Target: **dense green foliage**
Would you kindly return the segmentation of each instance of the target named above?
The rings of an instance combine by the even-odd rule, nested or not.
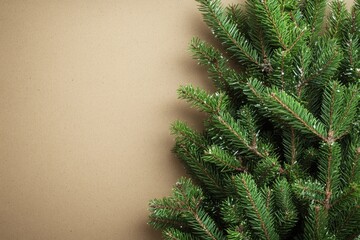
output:
[[[360,92],[360,0],[356,0],[349,12],[342,1],[336,0],[330,3],[323,0],[247,0],[246,4],[223,7],[220,0],[197,0],[204,20],[223,47],[218,49],[195,37],[191,42],[190,47],[196,60],[208,69],[209,76],[217,90],[213,94],[192,86],[181,86],[178,91],[179,97],[199,110],[207,113],[204,131],[200,133],[192,129],[184,122],[175,122],[171,128],[176,140],[174,152],[183,161],[192,179],[182,178],[174,186],[172,196],[150,201],[150,224],[157,229],[161,229],[165,239],[207,239],[211,240],[232,239],[302,239],[313,240],[336,239],[360,239]]]

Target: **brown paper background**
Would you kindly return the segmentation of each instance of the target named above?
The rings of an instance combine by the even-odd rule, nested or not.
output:
[[[203,116],[177,99],[176,90],[179,85],[188,83],[209,88],[204,70],[195,64],[187,50],[188,42],[194,34],[205,39],[211,39],[193,0],[112,1],[108,0],[8,0],[1,0],[0,5],[0,215],[0,240],[27,239],[41,240],[50,239],[135,239],[160,239],[160,234],[147,226],[147,204],[150,199],[167,195],[178,177],[185,173],[170,151],[173,141],[168,131],[170,123],[177,119],[188,121],[195,127],[199,127]]]

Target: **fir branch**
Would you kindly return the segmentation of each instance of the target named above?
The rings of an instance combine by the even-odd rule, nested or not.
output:
[[[149,225],[155,229],[162,229],[173,228],[187,230],[188,228],[188,227],[185,220],[173,219],[171,217],[165,216],[160,217],[158,216],[154,216],[150,215],[149,218]]]
[[[261,71],[266,74],[271,73],[273,69],[271,65],[270,58],[271,52],[272,50],[269,43],[268,39],[266,39],[266,36],[264,26],[261,25],[260,17],[257,11],[255,10],[257,9],[256,5],[256,1],[251,1],[247,2],[247,6],[248,5],[246,9],[248,17],[248,23],[250,31],[248,30],[249,37],[251,41],[252,41],[254,46],[260,54],[262,58],[262,67]]]
[[[359,104],[360,99],[360,95],[358,93],[359,87],[357,86],[350,86],[350,88],[344,90],[343,101],[343,105],[342,109],[340,109],[338,116],[340,116],[337,120],[336,128],[335,133],[335,140],[339,139],[349,132],[351,128],[351,124],[354,122],[356,115],[357,111],[357,107]]]
[[[291,166],[295,165],[296,162],[298,158],[298,154],[302,153],[301,152],[301,149],[299,141],[300,140],[295,133],[295,131],[293,127],[290,127],[283,130],[283,139],[284,155],[287,161],[290,165]]]
[[[356,34],[358,38],[359,37],[360,37],[359,31],[360,27],[360,5],[358,0],[355,0],[354,3],[351,14],[352,14],[352,33]]]
[[[266,204],[265,204],[267,211],[271,212],[273,207],[274,207],[272,202],[273,200],[273,190],[268,187],[265,185],[261,190],[263,194],[263,198],[265,199]]]
[[[253,155],[254,156],[262,158],[268,155],[268,153],[266,152],[260,152],[257,145],[254,145],[247,140],[247,135],[245,131],[238,125],[236,121],[230,114],[226,113],[221,113],[221,111],[218,115],[213,117],[213,120],[216,127],[222,134],[233,146],[241,149]]]
[[[288,45],[291,40],[291,35],[289,35],[288,29],[290,28],[292,23],[288,15],[284,14],[281,10],[280,6],[276,0],[266,0],[262,1],[254,0],[249,0],[248,2],[249,6],[255,15],[259,16],[258,18],[264,28],[267,37],[272,45],[276,48],[279,46],[284,50],[288,49]]]
[[[233,171],[244,171],[245,167],[241,165],[241,163],[235,156],[220,148],[219,146],[213,145],[205,151],[203,158],[204,161],[212,163],[216,165],[220,168],[222,172]]]
[[[276,206],[277,212],[275,213],[278,231],[282,237],[286,237],[290,232],[297,222],[299,220],[297,211],[294,203],[292,199],[292,194],[291,190],[290,185],[284,178],[276,180],[273,188],[274,190],[274,202]]]
[[[261,82],[258,80],[253,78],[249,78],[247,82],[244,85],[243,89],[244,93],[248,98],[251,101],[255,104],[255,107],[264,107],[265,103],[265,98],[266,94],[265,93],[266,89],[262,82]]]
[[[323,184],[315,180],[311,180],[297,179],[293,185],[292,186],[293,191],[297,198],[302,202],[306,201],[306,204],[314,203],[318,204],[318,205],[323,203],[325,198],[325,194]]]
[[[333,198],[331,205],[331,210],[332,212],[336,211],[339,213],[343,210],[341,205],[345,205],[343,204],[346,203],[354,202],[355,199],[356,201],[357,196],[359,193],[359,188],[358,186],[354,184],[350,184],[350,186],[345,189],[346,190],[340,192],[336,198]],[[337,217],[333,218],[335,220],[336,218]],[[340,209],[342,210],[337,210]]]
[[[322,113],[321,117],[323,121],[326,125],[328,130],[328,137],[327,142],[331,143],[335,141],[335,137],[340,135],[340,132],[337,130],[342,127],[339,124],[338,120],[341,115],[343,106],[344,91],[344,87],[336,81],[334,81],[329,83],[326,87],[323,95],[322,108]]]
[[[183,161],[186,166],[188,171],[195,177],[211,192],[218,196],[222,194],[223,186],[220,177],[213,169],[212,165],[204,162],[201,158],[203,151],[207,148],[206,144],[206,140],[200,135],[190,128],[184,123],[177,121],[172,126],[172,132],[176,137],[176,144],[173,150],[179,158]]]
[[[352,183],[357,183],[359,182],[360,172],[360,137],[355,133],[356,134],[351,134],[344,139],[343,142],[344,147],[342,148],[343,154],[343,159],[341,168],[342,170],[342,176],[341,178],[343,182],[343,185],[348,185]]]
[[[175,139],[177,142],[181,142],[185,141],[186,142],[190,142],[199,148],[200,152],[201,151],[207,148],[206,142],[205,138],[198,133],[194,130],[189,127],[185,122],[179,121],[175,121],[171,126],[170,130],[172,135],[175,135]]]
[[[199,88],[194,88],[193,86],[189,85],[187,86],[181,86],[178,90],[178,95],[180,99],[183,99],[190,103],[191,103],[192,106],[197,108],[201,111],[203,111],[207,113],[217,113],[223,109],[227,109],[229,103],[229,99],[228,98],[224,93],[220,93],[216,92],[216,93],[211,95],[206,92],[206,91]]]
[[[325,141],[326,141],[326,134],[325,129],[322,123],[317,120],[313,115],[296,100],[285,92],[274,89],[270,94],[269,97],[268,103],[270,111],[277,115],[280,118],[296,129],[305,134],[312,134],[316,136]]]
[[[176,142],[175,146],[173,150],[179,158],[183,161],[186,166],[188,171],[202,183],[206,188],[208,190],[216,196],[221,196],[223,189],[223,185],[221,181],[220,177],[214,170],[212,165],[203,161],[201,158],[203,151],[207,148],[206,144],[206,140],[199,134],[190,128],[184,123],[177,121],[172,126],[172,132],[176,137]]]
[[[283,171],[283,170],[277,158],[273,157],[267,157],[258,162],[254,168],[253,173],[255,177],[256,181],[259,186],[262,186],[274,181]]]
[[[249,23],[247,20],[248,17],[245,11],[244,12],[240,5],[241,4],[231,4],[225,8],[225,13],[229,19],[236,24],[240,32],[245,36],[247,36],[249,27]]]
[[[331,224],[332,230],[338,239],[353,239],[360,234],[360,227],[358,223],[360,218],[360,207],[358,203],[358,199],[354,198],[353,198],[341,203],[342,206],[337,206],[336,212],[332,212]]]
[[[358,169],[359,171],[360,159],[360,146],[358,147],[357,147],[354,155],[355,155],[352,160],[352,165],[350,177],[348,181],[350,182],[354,182],[359,174]]]
[[[198,60],[198,63],[208,67],[209,76],[213,81],[214,85],[218,88],[229,93],[229,94],[235,91],[239,88],[239,82],[244,81],[242,76],[233,69],[228,66],[228,59],[223,56],[220,52],[210,45],[203,41],[197,38],[193,38],[190,44],[190,49],[193,54],[193,57]],[[237,89],[234,89],[236,85]]]
[[[220,208],[220,213],[223,218],[224,221],[226,226],[233,226],[233,225],[237,226],[241,224],[244,220],[243,213],[243,209],[238,199],[237,198],[229,197],[222,202]],[[233,181],[232,178],[231,181]]]
[[[331,205],[332,196],[335,195],[335,197],[338,193],[340,185],[340,162],[341,156],[340,151],[340,147],[338,143],[331,144],[323,144],[320,148],[320,156],[321,158],[319,162],[319,173],[318,177],[321,182],[325,185],[325,197],[323,205],[325,210],[327,211],[330,209]]]
[[[181,179],[176,185],[174,192],[183,205],[187,207],[187,214],[185,214],[185,218],[189,219],[189,224],[192,228],[195,234],[203,239],[208,240],[221,240],[226,239],[216,225],[214,220],[201,208],[200,203],[202,199],[202,195],[201,190],[193,185],[190,180]]]
[[[318,205],[311,205],[309,208],[309,212],[305,222],[304,237],[305,240],[327,240],[334,239],[328,234],[327,229],[327,214],[325,210],[322,206]]]
[[[220,177],[218,173],[214,169],[212,165],[203,161],[197,152],[194,152],[191,147],[191,143],[189,144],[181,143],[177,143],[174,148],[174,151],[181,160],[182,160],[193,177],[199,180],[199,181],[205,188],[207,190],[211,193],[216,197],[222,196],[224,187]]]
[[[323,27],[323,22],[325,14],[326,2],[328,1],[324,0],[306,0],[302,2],[303,9],[303,13],[310,27],[311,36],[310,41],[312,44],[317,39],[321,32]]]
[[[252,239],[251,236],[251,234],[247,231],[245,230],[243,226],[235,226],[227,230],[227,239],[230,240],[248,240]]]
[[[343,1],[339,0],[335,0],[330,3],[331,14],[328,18],[328,20],[329,24],[327,32],[329,36],[338,38],[340,41],[343,37],[344,29],[344,24],[348,21],[346,20],[350,17],[349,13],[346,8],[346,4]]]
[[[303,89],[306,85],[311,84],[316,86],[321,87],[325,86],[328,80],[332,78],[336,71],[340,63],[342,56],[341,50],[339,48],[336,41],[330,40],[326,41],[326,39],[322,39],[315,44],[315,47],[313,51],[313,57],[316,57],[316,61],[310,69],[312,73],[307,76],[297,87],[298,96],[301,96]]]
[[[280,238],[273,227],[274,221],[269,211],[266,210],[266,206],[265,202],[256,186],[255,182],[250,175],[242,174],[235,177],[235,183],[240,193],[239,197],[244,206],[246,215],[256,236],[260,239],[275,240]]]
[[[297,91],[297,95],[300,99],[301,95],[301,90],[303,83],[304,85],[305,80],[308,76],[312,60],[312,50],[309,46],[304,46],[299,52],[297,56],[295,56],[294,61],[294,76],[297,82],[296,87]]]
[[[348,56],[342,60],[341,65],[341,76],[346,82],[351,83],[356,83],[356,82],[360,75],[360,63],[359,42],[359,38],[353,34],[351,33],[344,33],[345,36],[342,43],[342,46],[343,52]]]
[[[208,25],[214,32],[215,36],[221,40],[227,47],[228,51],[241,62],[245,62],[255,67],[260,67],[259,57],[253,47],[248,41],[240,32],[237,28],[237,24],[223,14],[223,10],[221,6],[220,0],[196,0],[200,5],[199,9],[203,14],[204,20]]]
[[[185,233],[177,229],[171,228],[170,228],[163,231],[163,236],[165,240],[197,240],[200,238],[197,238],[189,233]]]
[[[155,199],[149,202],[149,210],[151,213],[149,217],[149,224],[155,228],[159,229],[171,227],[180,228],[186,228],[186,222],[182,216],[182,214],[186,209],[179,205],[175,199],[171,197],[160,199]]]

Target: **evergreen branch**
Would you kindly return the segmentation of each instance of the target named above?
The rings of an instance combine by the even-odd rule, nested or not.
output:
[[[357,149],[356,147],[356,152],[354,157],[352,158],[354,158],[352,162],[353,162],[351,170],[351,174],[349,180],[349,182],[351,182],[355,181],[356,178],[355,177],[358,173],[359,166],[360,162],[360,147],[358,147]]]
[[[208,163],[202,162],[201,155],[206,148],[206,140],[199,134],[190,128],[184,123],[177,121],[172,126],[172,133],[176,135],[176,144],[173,150],[176,154],[184,163],[189,171],[212,193],[218,196],[222,194],[223,188],[220,178],[215,171],[212,171],[213,166]]]
[[[239,200],[232,197],[229,197],[222,202],[220,208],[220,213],[226,225],[229,226],[235,225],[236,226],[240,225],[244,220],[243,214],[243,210]],[[230,180],[233,181],[233,179]]]
[[[269,80],[271,84],[273,87],[277,87],[288,92],[294,92],[295,90],[294,75],[293,71],[294,65],[293,63],[294,61],[292,53],[289,52],[291,51],[283,51],[279,49],[278,49],[274,51],[271,61],[273,64],[274,72],[270,75],[269,76]]]
[[[258,116],[255,110],[249,105],[244,105],[237,113],[238,124],[244,129],[245,129],[245,136],[248,142],[252,146],[257,146],[258,151],[264,154],[262,155],[268,156],[269,154],[274,152],[273,145],[268,143],[264,143],[264,139],[262,139],[260,128],[258,125]]]
[[[209,220],[210,219],[206,213],[200,209],[196,211],[193,210],[193,211],[190,210],[192,214],[196,221],[196,225],[200,225],[199,226],[201,230],[199,231],[198,231],[200,236],[205,239],[214,240],[218,240],[225,239],[225,238],[221,233],[220,231],[214,232],[213,226],[215,226],[215,224],[214,222]],[[203,217],[200,216],[203,215]],[[205,235],[205,236],[203,235],[204,233]]]
[[[266,210],[266,206],[265,202],[257,188],[255,182],[250,175],[242,174],[235,177],[235,182],[240,194],[239,196],[244,206],[246,215],[248,219],[255,234],[261,239],[274,240],[279,239],[279,237],[275,231],[273,224],[274,222],[271,216],[269,211]]]
[[[248,240],[252,239],[251,236],[251,234],[247,231],[243,225],[239,225],[241,226],[235,226],[229,229],[227,229],[227,234],[228,232],[227,239],[230,240]]]
[[[308,204],[311,203],[321,204],[323,203],[325,198],[325,194],[324,189],[322,184],[315,180],[316,181],[309,180],[297,179],[293,185],[292,186],[293,191],[296,196],[299,200],[306,200]]]
[[[296,224],[298,220],[298,214],[296,208],[292,199],[292,195],[289,183],[284,179],[279,179],[275,181],[274,188],[274,198],[277,211],[275,214],[276,216],[278,230],[283,237],[287,235],[292,229]]]
[[[194,88],[193,86],[189,85],[187,86],[181,86],[178,90],[178,95],[180,99],[184,99],[188,102],[193,106],[197,108],[201,111],[203,111],[207,113],[216,113],[222,110],[222,109],[226,109],[228,106],[229,101],[227,97],[224,93],[220,93],[216,92],[215,94],[211,95],[206,92],[206,91],[199,88]]]
[[[240,5],[241,4],[230,4],[230,5],[226,7],[226,11],[225,11],[228,18],[231,19],[232,22],[236,23],[237,26],[241,33],[245,36],[247,35],[249,27],[247,19],[248,17],[245,12],[246,11],[243,11]]]
[[[327,231],[327,216],[326,212],[322,206],[316,205],[311,205],[309,209],[308,217],[307,217],[305,222],[304,237],[305,240],[329,240],[331,239],[328,234]]]
[[[212,166],[208,163],[203,162],[203,161],[199,155],[198,157],[198,153],[192,151],[191,144],[177,143],[174,149],[174,151],[177,155],[185,164],[192,175],[192,176],[196,178],[204,185],[207,190],[216,196],[221,196],[223,192],[224,187],[222,183],[219,175],[214,171]]]
[[[240,62],[246,62],[256,67],[260,66],[259,58],[256,52],[251,45],[247,40],[240,32],[237,28],[237,25],[228,18],[222,14],[223,10],[220,3],[220,0],[196,0],[200,5],[199,9],[203,14],[204,20],[208,25],[214,32],[215,36],[219,38],[227,47],[228,51],[232,53]]]
[[[305,82],[305,78],[306,78],[308,74],[312,59],[312,50],[309,46],[304,46],[299,52],[299,53],[294,59],[295,66],[294,67],[294,73],[295,77],[297,80],[297,85],[296,87],[297,91],[297,95],[300,99],[301,95],[301,90],[303,82]]]
[[[290,127],[289,130],[290,131],[285,130],[283,136],[283,142],[285,154],[285,156],[292,167],[294,165],[297,159],[298,150],[297,152],[298,144],[298,140],[296,137],[295,133],[294,128]]]
[[[360,5],[358,0],[355,0],[354,3],[352,11],[353,24],[351,25],[353,26],[352,31],[353,29],[352,33],[356,34],[358,38],[359,36],[359,32],[358,32],[360,28]]]
[[[163,231],[163,236],[165,240],[196,240],[199,239],[195,237],[189,233],[185,233],[177,229],[171,228],[170,228]]]
[[[344,33],[345,36],[342,44],[343,52],[348,56],[342,60],[341,65],[341,77],[343,77],[346,82],[352,83],[356,83],[357,80],[360,75],[359,68],[360,70],[360,64],[359,43],[359,38],[353,34],[351,33],[346,33],[348,32]]]
[[[269,45],[268,39],[266,39],[266,35],[265,31],[264,26],[261,25],[261,22],[259,18],[259,15],[256,10],[255,1],[250,1],[252,2],[247,2],[248,5],[246,9],[248,17],[248,21],[247,21],[249,26],[247,30],[249,35],[250,40],[253,42],[254,47],[260,54],[262,58],[262,67],[261,71],[266,74],[271,73],[273,69],[270,62],[271,48]]]
[[[265,94],[266,89],[262,83],[256,79],[254,79],[250,78],[245,84],[243,88],[243,90],[248,99],[253,102],[256,103],[255,106],[256,107],[264,106],[265,104]]]
[[[289,14],[290,18],[297,28],[300,28],[299,21],[299,16],[297,19],[296,16],[293,11],[291,11],[287,14]]]
[[[193,57],[198,60],[199,64],[203,65],[208,67],[209,76],[213,81],[216,87],[220,89],[229,93],[235,90],[234,86],[239,85],[239,82],[243,81],[241,75],[239,74],[233,69],[228,66],[228,60],[220,52],[210,45],[201,40],[197,38],[193,38],[190,44],[190,49],[193,53]]]
[[[149,204],[149,212],[150,210],[149,223],[150,225],[157,229],[172,227],[178,228],[186,226],[186,222],[181,215],[185,210],[182,205],[181,207],[175,199],[171,197],[167,197],[167,198],[151,200]]]
[[[339,129],[338,119],[341,114],[343,106],[343,101],[344,89],[338,82],[334,81],[328,84],[325,89],[323,96],[322,111],[322,115],[321,117],[323,121],[327,126],[328,130],[328,142],[330,143],[335,141],[334,138],[339,135],[338,129]]]
[[[360,235],[360,228],[359,224],[360,218],[360,211],[358,203],[359,199],[359,191],[358,187],[351,186],[353,188],[344,193],[346,194],[346,198],[342,198],[338,200],[336,205],[332,208],[330,212],[331,216],[330,221],[330,226],[332,230],[338,239],[354,239],[354,235]]]
[[[344,90],[344,94],[342,99],[344,103],[342,107],[339,111],[338,117],[336,126],[337,125],[335,134],[336,140],[342,137],[350,131],[351,125],[353,122],[357,112],[357,106],[358,106],[360,97],[358,93],[359,88],[357,84],[356,86],[350,86],[350,88]]]
[[[359,190],[358,187],[353,184],[347,189],[345,189],[344,192],[339,195],[336,199],[334,198],[331,205],[332,208],[336,208],[338,206],[336,205],[341,205],[345,202],[353,202],[355,194],[358,194]]]
[[[342,35],[343,33],[344,23],[346,22],[349,17],[349,14],[346,8],[346,6],[344,2],[339,0],[335,0],[330,3],[331,13],[328,19],[329,24],[329,28],[327,32],[328,32],[329,36],[338,38],[340,41],[343,37]]]
[[[243,129],[239,127],[239,126],[235,120],[230,114],[226,113],[219,113],[219,115],[215,116],[214,117],[215,126],[219,129],[222,133],[234,146],[242,149],[256,156],[262,158],[269,154],[267,153],[260,152],[257,145],[254,145],[248,142],[246,135],[246,134]]]
[[[201,150],[203,150],[207,148],[206,142],[205,138],[198,133],[192,129],[185,123],[181,121],[175,121],[171,126],[170,130],[173,135],[175,135],[175,138],[177,142],[181,142],[185,141],[186,142],[190,142],[196,146]]]
[[[285,88],[285,83],[284,79],[285,71],[284,67],[285,68],[284,64],[285,60],[284,57],[285,59],[285,52],[282,52],[281,57],[281,70],[280,74],[281,82],[281,89],[284,90]]]
[[[274,14],[277,8],[273,9],[270,10],[268,5],[266,4],[269,2],[271,2],[271,0],[264,0],[263,3],[264,9],[269,20],[276,34],[276,36],[280,44],[283,49],[287,49],[287,45],[285,42],[285,40],[281,33],[280,28],[275,22],[278,21],[280,22],[284,19],[277,19],[275,20],[276,15]]]
[[[320,68],[317,70],[312,74],[305,79],[304,80],[299,86],[298,91],[299,95],[298,93],[299,96],[302,90],[302,86],[303,87],[309,83],[311,81],[317,77],[322,75],[322,73],[323,73],[328,69],[331,64],[335,62],[337,55],[337,53],[335,53],[332,57],[328,59],[328,61],[324,64],[324,68]]]
[[[295,136],[295,132],[293,128],[290,128],[291,135],[290,136],[290,143],[291,141],[290,150],[291,155],[290,160],[290,164],[293,165],[295,164],[296,160],[296,155],[297,155],[296,151],[297,147],[295,142],[296,141]]]
[[[149,225],[150,225],[155,229],[162,229],[173,228],[182,229],[186,230],[188,227],[186,224],[185,220],[173,219],[170,218],[172,217],[165,217],[151,216],[150,214],[149,219]]]
[[[263,29],[260,28],[258,32],[256,34],[258,41],[258,46],[257,46],[261,54],[262,58],[262,72],[263,72],[267,73],[272,71],[272,67],[271,64],[268,59],[269,58],[269,54],[267,49],[268,47],[266,43],[265,36]],[[254,37],[253,38],[254,40]]]
[[[213,219],[201,208],[200,203],[202,199],[202,194],[201,190],[193,185],[190,180],[181,179],[176,185],[174,192],[183,205],[187,207],[187,214],[185,214],[185,218],[189,219],[189,225],[194,229],[194,234],[199,235],[202,239],[211,240],[220,240],[225,239],[223,235],[216,225]]]
[[[331,205],[332,196],[338,194],[340,181],[339,171],[341,155],[340,152],[340,147],[338,143],[334,143],[332,144],[323,144],[320,148],[321,155],[320,153],[321,158],[319,162],[319,174],[318,178],[325,186],[325,197],[323,205],[325,210],[327,211],[330,209]]]
[[[263,194],[263,196],[265,200],[265,202],[266,210],[270,212],[272,211],[272,206],[273,208],[272,204],[273,196],[273,190],[266,186],[264,186],[261,190]]]
[[[333,217],[332,218],[333,222],[331,223],[332,225],[333,231],[338,239],[354,239],[358,236],[360,232],[360,228],[358,223],[360,218],[360,207],[356,202],[356,200],[354,204],[354,199],[351,201],[347,201],[340,207],[339,205],[336,214],[333,213]]]
[[[316,46],[315,51],[313,51],[313,55],[316,56],[317,60],[313,65],[311,69],[313,73],[308,75],[298,86],[297,92],[300,97],[302,92],[303,87],[310,83],[314,83],[319,86],[325,86],[327,81],[332,77],[340,63],[342,55],[338,46],[336,42],[330,40],[326,43],[322,39]]]
[[[235,156],[230,154],[226,151],[220,148],[219,146],[213,145],[206,151],[205,150],[205,154],[202,159],[206,162],[208,162],[212,163],[216,165],[222,169],[222,171],[244,171],[245,169],[241,164],[241,163]]]
[[[303,12],[307,21],[310,26],[310,30],[311,34],[310,42],[314,42],[317,37],[319,36],[321,31],[323,27],[323,22],[325,14],[326,2],[326,0],[306,0],[302,2],[302,3],[304,7]]]
[[[258,16],[259,21],[264,28],[263,28],[267,38],[274,47],[275,48],[280,47],[284,50],[287,50],[289,48],[289,44],[292,40],[292,36],[289,31],[290,28],[296,28],[296,25],[294,25],[289,16],[282,11],[278,1],[272,0],[266,0],[262,1],[254,0],[249,0],[248,2],[250,10],[253,16]]]
[[[283,171],[283,170],[277,158],[271,157],[265,157],[258,162],[253,170],[256,181],[259,186],[265,185],[271,182],[279,176]]]
[[[297,129],[305,134],[313,134],[326,142],[326,134],[325,129],[322,123],[320,122],[310,113],[297,101],[294,98],[282,91],[274,90],[276,91],[271,92],[269,98],[270,100],[268,101],[271,106],[270,110],[279,117],[290,125]]]
[[[283,49],[287,49],[287,45],[284,38],[285,38],[282,34],[280,29],[282,28],[275,23],[279,23],[283,21],[285,19],[281,19],[281,15],[280,14],[276,15],[276,13],[280,12],[280,8],[278,7],[276,7],[270,10],[269,7],[269,5],[276,6],[277,4],[276,2],[275,4],[270,0],[266,0],[262,1],[263,8],[271,27],[272,27],[273,32],[275,32],[275,35],[280,45]],[[274,19],[277,17],[278,17],[278,19]]]
[[[347,146],[343,148],[342,174],[342,179],[346,185],[359,182],[360,172],[360,137],[355,133],[356,134],[351,134],[344,139],[344,145]]]
[[[294,41],[286,51],[289,52],[291,52],[295,47],[305,36],[306,32],[307,33],[306,29],[307,31],[306,26],[305,28],[301,30],[299,34]]]
[[[152,212],[156,212],[165,211],[178,214],[179,212],[183,212],[185,210],[182,206],[178,206],[174,200],[175,199],[169,198],[164,198],[160,200],[157,199],[153,200],[150,202],[149,206]],[[168,212],[167,214],[169,214]]]

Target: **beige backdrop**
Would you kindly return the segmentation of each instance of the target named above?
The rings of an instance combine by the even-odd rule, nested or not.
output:
[[[150,199],[167,195],[178,177],[185,173],[170,152],[173,142],[168,130],[170,122],[180,118],[199,128],[203,116],[176,99],[177,85],[189,83],[207,87],[205,70],[196,65],[187,51],[188,41],[195,35],[210,39],[193,0],[152,0],[148,1],[102,0],[0,0],[0,206],[0,240],[95,239],[160,239],[160,234],[147,226],[147,204]]]

